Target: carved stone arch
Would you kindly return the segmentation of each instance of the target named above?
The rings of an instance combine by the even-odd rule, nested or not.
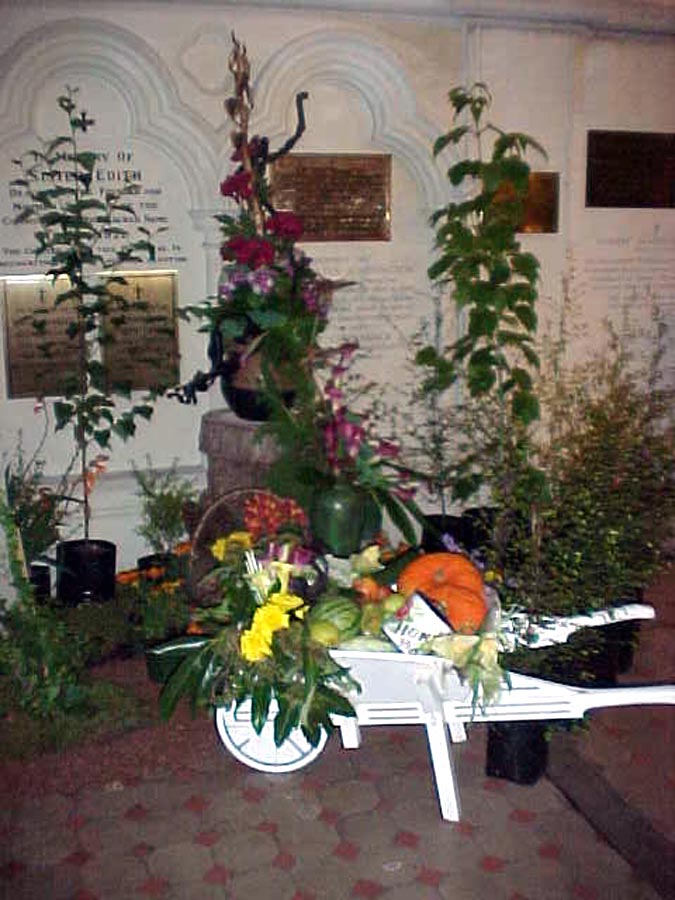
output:
[[[130,31],[105,21],[79,19],[60,21],[36,28],[26,34],[0,57],[0,69],[4,74],[0,82],[0,132],[3,144],[29,131],[36,93],[49,81],[65,81],[80,73],[94,76],[111,86],[121,98],[128,112],[133,136],[144,142],[173,163],[184,180],[193,208],[200,209],[212,205],[214,188],[218,175],[219,140],[209,125],[181,101],[171,73],[162,60],[150,46]]]
[[[357,94],[369,112],[372,124],[370,139],[375,147],[390,153],[402,162],[417,186],[427,211],[446,201],[448,193],[447,183],[432,159],[431,148],[439,129],[423,117],[418,108],[415,95],[395,57],[387,48],[378,45],[361,34],[347,29],[312,32],[290,41],[270,57],[260,70],[255,85],[255,129],[269,136],[272,146],[281,143],[294,126],[294,122],[284,120],[289,110],[294,110],[292,100],[298,91],[310,89],[313,82],[340,86]]]

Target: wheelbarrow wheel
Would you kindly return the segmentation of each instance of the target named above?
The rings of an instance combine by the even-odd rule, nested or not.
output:
[[[237,709],[233,707],[218,707],[215,712],[215,724],[220,739],[227,750],[239,761],[251,768],[268,773],[288,773],[304,768],[316,759],[322,752],[327,741],[327,735],[324,729],[318,742],[315,747],[306,739],[300,727],[293,729],[281,746],[277,747],[274,740],[274,718],[276,711],[274,700],[270,710],[270,715],[259,735],[251,724],[250,704],[248,700]]]

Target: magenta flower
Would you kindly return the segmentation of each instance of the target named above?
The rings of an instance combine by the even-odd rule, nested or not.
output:
[[[231,197],[238,202],[250,198],[253,192],[250,173],[243,171],[238,171],[226,178],[220,185],[220,191],[223,196],[227,197]]]
[[[269,241],[259,237],[245,237],[241,235],[235,235],[226,242],[221,250],[221,254],[226,258],[234,258],[238,264],[254,269],[273,264],[275,253],[274,247]]]
[[[301,219],[292,212],[281,212],[275,213],[266,220],[266,228],[269,233],[278,237],[290,240],[297,240],[302,236],[303,230],[303,223]]]

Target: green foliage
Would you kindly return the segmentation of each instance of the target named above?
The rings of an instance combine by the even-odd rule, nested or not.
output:
[[[34,458],[27,460],[20,445],[15,456],[5,469],[5,484],[8,503],[16,526],[20,534],[26,562],[30,563],[39,559],[59,538],[59,527],[64,509],[65,498],[59,491],[55,491],[43,484],[44,461]]]
[[[536,469],[527,463],[528,430],[541,414],[535,388],[539,360],[535,345],[537,322],[536,306],[539,263],[533,255],[523,251],[517,237],[528,187],[529,168],[523,156],[530,148],[543,153],[541,146],[527,135],[503,131],[484,119],[493,99],[485,85],[478,83],[469,88],[457,87],[448,94],[453,112],[453,128],[435,141],[434,154],[466,147],[469,155],[454,162],[448,170],[449,183],[461,194],[432,214],[437,257],[428,270],[436,302],[431,342],[416,347],[415,362],[424,374],[416,396],[416,408],[422,411],[421,438],[411,456],[411,465],[417,477],[424,480],[445,511],[450,499],[463,503],[485,488],[494,503],[512,505],[515,486],[509,467],[517,460],[523,476],[541,490]],[[444,291],[450,291],[461,333],[451,344],[444,345]],[[506,541],[510,525],[508,516],[497,529]],[[452,387],[455,392],[451,402],[447,394]]]
[[[86,682],[86,696],[77,708],[65,711],[53,710],[49,716],[36,718],[19,709],[16,689],[0,678],[0,709],[11,710],[11,717],[5,717],[0,726],[0,757],[4,759],[31,760],[45,753],[57,753],[86,740],[99,740],[153,721],[149,705],[128,691],[108,682],[98,681]]]
[[[83,702],[85,694],[80,682],[84,666],[81,650],[55,612],[47,607],[39,607],[32,603],[17,603],[3,614],[3,632],[0,641],[0,674],[13,686],[16,699],[21,709],[38,718],[51,716],[55,710],[67,711],[75,708]]]
[[[56,306],[64,306],[75,314],[66,334],[77,349],[76,370],[63,381],[63,396],[54,405],[56,430],[71,429],[80,460],[80,471],[84,494],[83,512],[84,536],[88,537],[90,510],[89,450],[91,446],[107,449],[114,437],[125,441],[135,433],[137,418],[149,418],[154,392],[140,403],[121,410],[116,397],[129,396],[125,388],[107,384],[98,353],[99,348],[114,339],[115,323],[120,324],[131,307],[143,308],[142,301],[131,303],[113,289],[125,280],[114,275],[101,281],[98,272],[121,265],[155,258],[150,231],[138,224],[133,235],[122,223],[136,214],[125,197],[137,191],[137,186],[129,185],[121,192],[107,191],[100,194],[94,183],[94,171],[100,154],[80,148],[81,137],[94,125],[94,121],[78,108],[75,98],[78,89],[67,88],[66,93],[58,98],[58,105],[66,118],[67,133],[41,142],[38,148],[28,151],[15,161],[21,173],[12,183],[23,190],[28,200],[15,222],[35,224],[36,258],[47,260],[47,274],[57,286]],[[103,246],[113,240],[118,247],[109,254]],[[35,318],[40,332],[40,320],[39,310]]]
[[[429,371],[424,383],[427,391],[443,391],[459,380],[471,398],[487,397],[517,423],[525,426],[538,418],[539,411],[531,373],[539,366],[534,344],[537,321],[535,309],[539,263],[533,255],[523,251],[516,237],[528,188],[529,167],[522,156],[531,148],[543,153],[541,146],[525,134],[504,132],[483,119],[492,101],[485,84],[475,84],[471,89],[455,88],[449,94],[456,126],[436,141],[434,153],[471,141],[476,156],[458,161],[447,170],[450,183],[464,192],[461,201],[451,201],[433,214],[438,256],[427,271],[435,286],[450,287],[457,310],[462,312],[466,326],[463,334],[450,346],[429,345],[420,349],[415,362]],[[486,156],[482,145],[492,137],[491,152]]]
[[[144,471],[132,466],[141,499],[141,509],[142,523],[137,529],[137,533],[146,540],[155,553],[170,553],[178,542],[186,536],[187,532],[184,515],[187,507],[197,501],[197,491],[189,480],[181,478],[178,474],[178,460],[174,461],[169,469],[162,471],[153,469],[148,459],[148,466]]]
[[[552,385],[543,388],[551,436],[539,449],[541,464],[548,474],[551,502],[541,510],[540,566],[551,587],[552,597],[562,609],[576,603],[578,608],[601,607],[632,597],[648,584],[660,567],[665,541],[672,536],[675,519],[675,428],[673,390],[664,390],[656,373],[661,351],[657,344],[651,372],[637,369],[628,354],[611,335],[609,349],[589,364],[566,373],[559,370]]]

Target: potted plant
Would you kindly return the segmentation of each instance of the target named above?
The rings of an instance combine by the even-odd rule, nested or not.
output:
[[[68,123],[64,134],[42,141],[39,147],[23,154],[16,162],[22,174],[13,183],[22,188],[28,200],[15,223],[30,222],[36,224],[36,257],[48,260],[47,274],[57,286],[56,307],[67,309],[72,317],[66,331],[76,348],[76,368],[64,376],[62,394],[54,403],[55,430],[71,429],[78,457],[83,533],[81,540],[62,542],[57,549],[57,596],[68,604],[93,594],[109,599],[114,591],[115,544],[90,539],[90,496],[94,477],[100,469],[100,451],[108,449],[114,436],[126,441],[135,431],[138,419],[149,419],[152,413],[153,392],[138,402],[121,402],[130,398],[129,384],[110,384],[101,360],[101,348],[114,339],[115,326],[122,322],[131,304],[114,289],[125,281],[113,267],[155,257],[150,232],[139,224],[133,237],[120,221],[136,215],[125,195],[136,192],[132,184],[120,192],[106,191],[101,196],[93,178],[99,155],[85,146],[84,136],[95,123],[76,103],[77,89],[68,87],[57,103]],[[46,310],[36,312],[35,324],[38,331],[44,331]],[[108,254],[103,247],[112,240],[118,248]],[[133,302],[140,309],[146,307],[141,300]]]
[[[482,489],[489,489],[491,505],[501,510],[490,527],[499,538],[499,552],[504,555],[509,539],[509,516],[506,508],[514,486],[508,472],[508,459],[527,457],[528,428],[539,417],[539,405],[534,388],[534,379],[539,363],[535,347],[538,262],[535,256],[522,250],[517,234],[528,189],[529,167],[523,156],[530,149],[545,152],[534,139],[519,132],[505,132],[484,119],[491,105],[491,94],[484,84],[478,83],[469,88],[457,87],[448,93],[453,112],[453,128],[436,140],[433,151],[436,156],[449,147],[467,146],[467,155],[453,162],[447,172],[451,186],[462,193],[432,214],[438,256],[427,272],[435,290],[450,289],[457,319],[465,327],[451,344],[442,346],[441,326],[444,311],[437,313],[434,341],[419,349],[414,360],[424,373],[421,388],[422,399],[434,413],[452,386],[460,400],[452,409],[452,445],[448,447],[447,436],[430,442],[427,468],[431,485],[440,478],[453,500],[463,504]],[[469,520],[453,523],[471,538],[484,529],[480,514]],[[483,430],[476,418],[476,410],[484,410],[488,428]],[[532,467],[528,472],[533,487],[539,479]]]
[[[169,469],[163,470],[154,469],[148,459],[147,469],[141,470],[134,465],[133,469],[141,502],[141,523],[136,532],[148,543],[153,552],[138,559],[138,567],[142,572],[154,568],[162,569],[169,573],[177,574],[178,551],[189,548],[185,541],[188,535],[186,515],[197,501],[197,492],[191,481],[180,477],[177,470],[178,460],[174,461]]]
[[[55,489],[44,483],[44,461],[39,455],[47,434],[48,420],[46,409],[42,407],[44,412],[45,430],[37,447],[30,457],[26,458],[20,437],[16,452],[5,467],[5,487],[8,506],[21,541],[24,559],[28,568],[29,580],[39,601],[47,600],[51,594],[51,574],[47,552],[59,539],[59,530],[68,500],[66,490],[67,476]]]
[[[456,87],[448,93],[453,112],[453,127],[437,139],[433,148],[434,156],[449,148],[466,147],[467,155],[453,160],[448,171],[449,184],[460,193],[431,216],[436,238],[437,257],[427,272],[435,288],[449,288],[462,332],[447,346],[439,347],[439,340],[418,350],[415,361],[424,371],[422,390],[432,404],[452,386],[460,399],[453,410],[454,452],[451,460],[443,459],[454,500],[463,504],[477,495],[483,502],[466,515],[448,523],[449,538],[480,557],[488,566],[501,573],[514,561],[514,547],[529,530],[539,501],[545,494],[545,481],[530,452],[531,427],[540,414],[534,379],[540,362],[535,346],[537,322],[536,305],[539,264],[535,256],[523,250],[517,237],[529,184],[529,166],[524,157],[529,149],[545,153],[536,140],[519,132],[505,132],[486,119],[493,98],[485,84],[477,83],[470,87]],[[432,467],[438,472],[439,460],[431,456]],[[528,506],[523,516],[524,498]]]

